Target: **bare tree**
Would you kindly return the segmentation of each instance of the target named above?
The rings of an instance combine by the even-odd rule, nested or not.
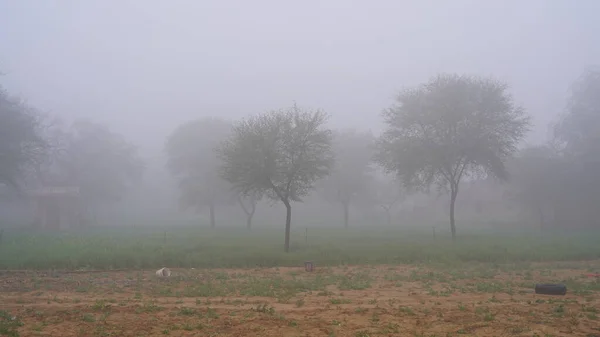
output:
[[[220,142],[226,140],[231,131],[231,123],[215,118],[204,118],[185,123],[178,127],[169,137],[166,144],[166,150],[168,158],[168,167],[173,175],[179,180],[179,187],[181,194],[180,203],[183,208],[195,207],[197,210],[208,206],[210,217],[210,228],[216,228],[216,205],[221,204],[228,204],[235,201],[235,196],[231,189],[231,185],[221,178],[218,171],[219,161],[214,151]]]
[[[383,112],[387,128],[379,140],[379,151],[376,159],[386,171],[396,173],[406,186],[427,189],[433,184],[450,191],[450,224],[453,240],[456,236],[455,216],[455,203],[459,190],[460,181],[466,176],[477,174],[490,175],[502,179],[507,177],[504,161],[515,152],[518,144],[528,130],[529,119],[524,110],[516,105],[507,90],[508,86],[493,79],[445,74],[439,75],[428,82],[415,88],[403,90],[397,97],[397,104]]]
[[[372,163],[374,138],[370,133],[364,133],[353,130],[348,130],[334,133],[333,150],[336,158],[334,167],[330,175],[325,179],[321,185],[322,196],[327,200],[334,201],[341,204],[343,209],[344,227],[348,229],[349,223],[349,212],[351,203],[367,199],[370,186],[373,182],[373,178],[372,174],[373,170]]]
[[[260,195],[252,194],[246,195],[238,194],[237,197],[238,204],[240,205],[246,216],[246,226],[249,231],[252,227],[252,220],[255,213],[257,204],[261,197]]]
[[[333,154],[331,150],[332,132],[324,126],[328,117],[323,111],[303,109],[294,104],[291,108],[263,113],[244,120],[236,124],[232,136],[218,149],[222,162],[221,171],[224,178],[231,183],[241,195],[250,195],[254,193],[263,193],[271,199],[281,201],[286,208],[285,251],[290,252],[291,204],[294,200],[298,202],[312,190],[316,181],[328,175],[333,163]]]

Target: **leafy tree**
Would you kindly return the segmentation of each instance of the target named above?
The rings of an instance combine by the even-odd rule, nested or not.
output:
[[[40,128],[42,124],[41,116],[32,108],[27,105],[21,100],[12,96],[0,86],[0,185],[9,185],[13,187],[17,187],[28,169],[35,165],[46,150],[47,145],[40,133]]]
[[[600,162],[600,69],[590,68],[585,70],[581,76],[573,84],[566,111],[555,128],[555,133],[556,139],[564,147],[564,151],[569,155],[574,157],[578,160],[590,162]]]
[[[558,201],[558,197],[561,192],[563,171],[562,173],[560,169],[564,167],[561,159],[553,149],[547,146],[535,146],[523,150],[513,159],[508,162],[507,166],[511,175],[511,180],[509,186],[508,193],[511,198],[519,204],[527,208],[538,217],[540,230],[544,230],[547,226],[552,217],[547,210],[554,209]]]
[[[387,225],[392,225],[392,209],[405,198],[405,194],[402,190],[402,186],[394,179],[389,179],[381,178],[374,181],[372,186],[375,187],[375,200],[378,206],[382,208],[386,215],[386,219]]]
[[[334,133],[333,149],[335,156],[335,164],[331,173],[323,182],[321,190],[325,199],[338,202],[343,206],[344,226],[346,229],[349,224],[349,211],[351,203],[363,201],[368,198],[368,194],[370,187],[373,182],[373,167],[371,166],[373,154],[373,145],[374,139],[370,133],[363,133],[352,130],[348,130]]]
[[[561,203],[562,210],[558,216],[565,217],[565,222],[590,227],[600,227],[600,210],[597,206],[600,201],[598,193],[600,185],[600,69],[590,67],[573,83],[571,93],[567,104],[566,111],[555,128],[555,140],[558,144],[565,161],[569,163],[568,176],[571,181],[569,186],[573,187],[568,195],[566,190],[561,193],[570,196]]]
[[[456,236],[454,211],[461,179],[467,176],[477,174],[490,175],[502,179],[507,177],[504,161],[513,154],[528,129],[529,120],[523,109],[515,105],[507,90],[507,85],[492,79],[445,74],[432,78],[429,82],[417,87],[401,91],[397,97],[397,104],[384,111],[383,115],[387,128],[379,140],[379,149],[376,159],[386,171],[396,173],[406,186],[427,189],[433,184],[450,192],[450,224],[453,240]]]
[[[235,196],[232,192],[231,185],[221,178],[218,171],[220,163],[214,149],[231,134],[231,124],[225,120],[209,117],[188,122],[181,125],[169,136],[166,145],[166,150],[168,158],[168,167],[171,172],[179,181],[180,197],[180,203],[183,209],[193,207],[198,210],[208,206],[210,214],[210,224],[213,229],[216,224],[215,207],[220,204],[228,204],[235,201]]]
[[[79,187],[81,196],[89,203],[100,203],[120,200],[131,185],[140,181],[144,168],[143,162],[139,155],[135,146],[126,140],[123,136],[112,131],[107,126],[88,120],[78,120],[61,136],[57,135],[59,147],[55,149],[55,160],[57,171],[56,179],[60,183]]]
[[[87,120],[78,120],[69,127],[64,127],[60,121],[52,121],[46,120],[42,133],[47,141],[47,148],[43,156],[36,163],[30,176],[33,187],[79,187],[79,199],[81,208],[77,212],[93,212],[93,208],[97,205],[121,200],[132,185],[139,183],[144,170],[143,160],[139,156],[136,147],[124,139],[122,135],[113,132],[107,126]]]
[[[325,125],[327,118],[326,113],[301,108],[294,104],[291,108],[263,113],[241,121],[234,126],[233,134],[219,149],[222,164],[221,169],[223,177],[242,195],[263,194],[273,200],[281,201],[286,207],[285,251],[289,252],[291,220],[291,202],[301,201],[314,187],[316,181],[328,175],[334,161],[331,149],[332,133]]]

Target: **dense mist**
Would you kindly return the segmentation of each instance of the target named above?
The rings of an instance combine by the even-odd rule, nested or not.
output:
[[[330,147],[334,158],[324,174],[315,176],[310,188],[301,184],[288,197],[293,202],[293,227],[364,227],[380,225],[448,230],[449,204],[456,202],[456,227],[460,228],[533,229],[541,228],[596,227],[594,173],[587,163],[597,161],[597,154],[574,134],[594,133],[581,125],[600,123],[597,116],[582,122],[569,122],[568,113],[579,114],[582,105],[599,116],[597,71],[582,80],[581,76],[600,59],[599,24],[594,21],[600,5],[597,1],[454,1],[397,1],[351,2],[338,0],[292,3],[277,1],[59,1],[0,1],[0,82],[6,102],[22,99],[44,119],[35,122],[49,148],[65,150],[46,154],[46,161],[19,178],[30,190],[52,185],[76,185],[80,188],[79,207],[86,212],[68,215],[83,226],[124,226],[283,227],[287,201],[263,188],[231,171],[227,180],[217,149],[228,137],[229,127],[243,143],[242,120],[299,105],[304,113],[323,112],[328,116],[315,130],[331,131]],[[375,160],[378,142],[390,126],[380,112],[403,104],[396,99],[401,91],[418,87],[443,73],[490,78],[506,86],[505,95],[528,116],[528,129],[514,138],[514,151],[499,147],[507,179],[495,179],[496,171],[484,169],[456,183],[455,201],[450,186],[436,183],[412,189],[400,166]],[[6,227],[29,227],[37,221],[34,201],[13,190],[11,182],[1,180],[0,222]],[[222,132],[212,125],[203,125],[210,117],[226,126]],[[191,122],[199,124],[185,136],[176,133]],[[574,82],[589,89],[572,90]],[[180,135],[180,145],[168,144]],[[241,154],[230,150],[231,159]]]

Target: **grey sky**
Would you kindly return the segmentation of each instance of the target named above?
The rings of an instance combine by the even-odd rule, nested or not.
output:
[[[165,135],[178,123],[197,116],[216,115],[236,118],[247,114],[288,105],[294,100],[303,105],[322,108],[330,112],[337,126],[379,129],[379,111],[390,104],[394,93],[403,86],[418,84],[438,72],[463,72],[495,76],[510,83],[516,99],[535,117],[536,129],[529,140],[538,141],[544,138],[547,125],[563,107],[567,86],[585,67],[600,61],[600,21],[596,22],[600,1],[590,0],[565,1],[537,0],[508,1],[460,0],[455,1],[347,0],[316,0],[294,1],[270,0],[143,0],[131,1],[97,0],[0,0],[0,69],[6,74],[1,82],[12,91],[23,95],[40,108],[71,118],[88,116],[107,123],[135,140],[153,147],[162,145]]]

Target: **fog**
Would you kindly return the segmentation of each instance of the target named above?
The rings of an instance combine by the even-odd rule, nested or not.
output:
[[[86,118],[105,124],[138,146],[146,165],[143,186],[135,188],[122,203],[110,206],[103,214],[106,223],[142,223],[149,219],[173,223],[173,217],[194,223],[196,215],[179,211],[177,205],[177,186],[165,169],[165,141],[177,126],[190,120],[212,116],[235,120],[249,115],[298,103],[322,109],[332,115],[328,126],[334,129],[355,129],[379,134],[385,128],[379,112],[391,105],[398,90],[422,83],[439,73],[462,73],[491,76],[509,84],[512,96],[532,117],[532,128],[521,146],[543,144],[549,137],[548,128],[565,108],[570,85],[586,67],[600,61],[600,23],[596,22],[600,6],[598,1],[441,1],[344,1],[340,0],[291,2],[259,0],[253,1],[99,1],[57,1],[0,1],[0,69],[4,74],[0,80],[5,89],[26,99],[31,105],[69,121]],[[309,199],[297,207],[302,225],[341,224],[339,207]],[[266,204],[257,210],[256,223],[281,224],[279,204],[274,208]],[[237,206],[235,211],[220,216],[222,222],[230,225],[245,218]],[[421,206],[405,203],[403,207],[414,211],[437,200],[444,206],[447,200],[433,194]],[[352,220],[354,224],[386,220],[380,208],[376,214]],[[486,213],[487,218],[512,219],[504,204],[497,218]],[[447,214],[440,210],[439,218],[429,219],[430,224],[447,222]],[[475,223],[482,217],[479,209],[469,221]]]
[[[122,1],[26,1],[3,1],[0,8],[0,42],[3,46],[0,61],[7,88],[26,97],[37,106],[69,118],[85,116],[105,122],[144,146],[162,146],[163,137],[179,123],[194,117],[213,115],[235,118],[298,101],[330,112],[336,125],[378,129],[378,114],[402,86],[416,84],[439,72],[492,74],[509,83],[515,96],[535,117],[536,130],[529,137],[536,143],[545,137],[546,126],[563,107],[568,83],[587,65],[595,63],[600,57],[599,25],[594,15],[600,8],[596,1],[460,1],[451,3],[440,1],[310,1],[293,4],[279,1]]]

